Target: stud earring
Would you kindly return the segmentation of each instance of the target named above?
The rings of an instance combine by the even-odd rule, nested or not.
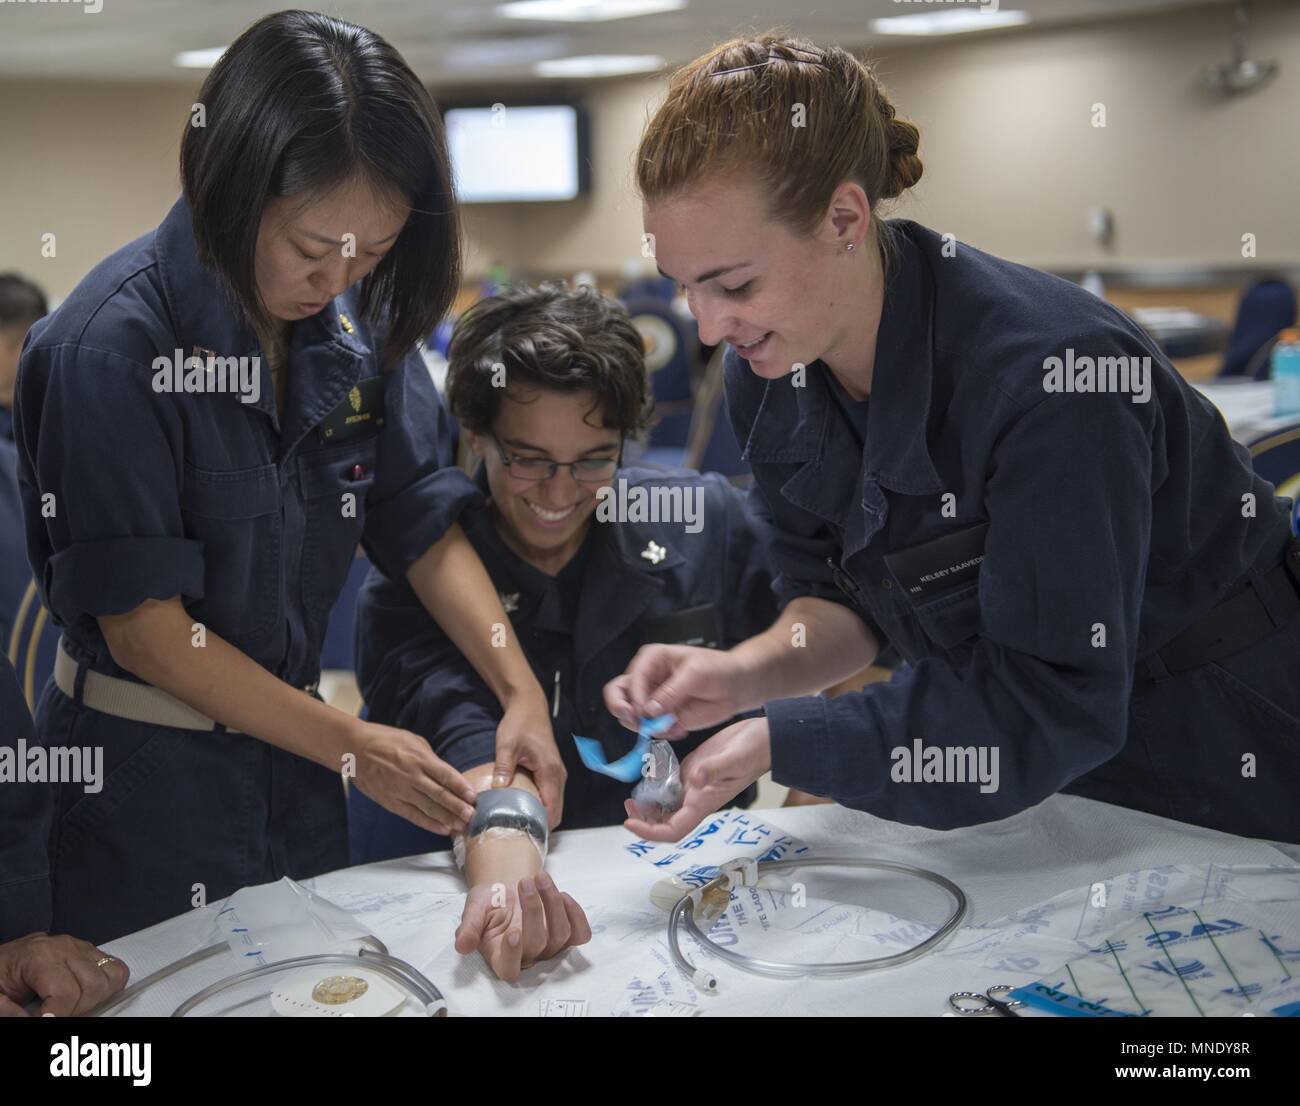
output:
[[[846,250],[851,252],[854,248],[854,243],[851,242],[846,245]]]

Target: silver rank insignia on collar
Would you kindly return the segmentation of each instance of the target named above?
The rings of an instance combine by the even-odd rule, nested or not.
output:
[[[651,563],[656,565],[662,562],[667,555],[667,550],[652,540],[648,544],[646,548],[641,552],[640,556]]]
[[[517,611],[519,605],[520,593],[499,593],[499,598],[506,613],[511,613]]]

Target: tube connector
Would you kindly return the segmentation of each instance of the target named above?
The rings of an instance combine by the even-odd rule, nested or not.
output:
[[[717,976],[703,968],[697,967],[692,974],[692,982],[699,991],[709,994],[716,993],[718,989],[718,980]]]
[[[727,877],[729,890],[744,886],[756,886],[759,880],[758,865],[758,860],[754,858],[739,857],[720,865],[719,871]]]

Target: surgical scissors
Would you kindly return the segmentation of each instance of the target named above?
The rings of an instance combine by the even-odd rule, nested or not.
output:
[[[961,1016],[978,1016],[995,1014],[1007,1017],[1020,1017],[1013,1008],[1024,1006],[1023,1002],[1016,1000],[1008,1001],[1006,997],[1014,988],[1009,985],[995,985],[987,988],[985,993],[964,991],[955,993],[949,996],[949,1005]]]

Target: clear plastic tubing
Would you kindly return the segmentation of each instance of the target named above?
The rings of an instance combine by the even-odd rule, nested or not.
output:
[[[684,895],[673,907],[668,919],[668,945],[674,964],[707,991],[716,990],[716,980],[687,960],[679,946],[679,927],[684,924],[688,932],[712,955],[746,972],[777,978],[836,977],[899,966],[920,958],[938,946],[960,926],[968,910],[967,898],[959,886],[942,875],[915,866],[887,861],[829,857],[765,862],[758,864],[759,876],[801,868],[819,867],[860,868],[892,872],[921,879],[942,889],[954,899],[954,909],[942,926],[933,934],[915,946],[902,952],[865,960],[803,964],[775,962],[740,954],[715,944],[699,929],[694,916],[694,904],[690,894]],[[698,890],[701,894],[725,880],[728,876],[721,875]]]

